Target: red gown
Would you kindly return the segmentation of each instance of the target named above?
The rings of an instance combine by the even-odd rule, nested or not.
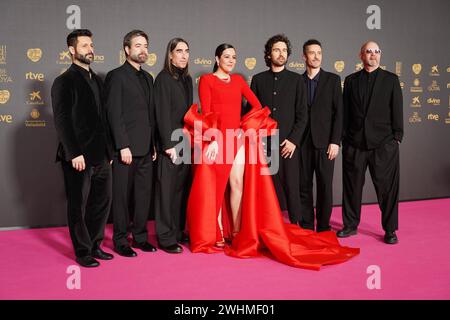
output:
[[[194,151],[194,176],[187,209],[187,222],[190,238],[191,251],[209,253],[224,251],[231,256],[245,258],[266,255],[291,266],[317,270],[323,265],[343,262],[358,254],[360,249],[339,246],[335,233],[331,231],[318,233],[300,228],[296,225],[284,223],[271,176],[260,172],[268,171],[264,156],[259,153],[258,162],[248,160],[252,153],[248,150],[254,140],[242,134],[241,139],[227,136],[226,129],[254,129],[256,133],[261,129],[274,130],[277,123],[269,117],[270,111],[262,106],[243,78],[238,75],[231,75],[230,83],[224,82],[212,74],[206,74],[200,78],[199,93],[201,105],[201,112],[198,111],[197,105],[193,105],[185,116],[185,127],[191,134]],[[221,209],[225,238],[231,238],[231,213],[227,188],[232,162],[225,163],[227,151],[234,158],[238,149],[243,143],[245,147],[245,159],[244,186],[241,209],[241,230],[232,240],[232,244],[221,251],[213,245],[222,238],[218,223],[218,216]],[[219,143],[219,153],[215,161],[224,163],[208,163],[204,155],[211,138],[209,128],[219,129],[224,138],[212,137]],[[242,95],[251,104],[252,108],[241,120]],[[226,148],[230,143],[235,146],[230,153]],[[195,121],[201,124],[201,130],[194,126]]]

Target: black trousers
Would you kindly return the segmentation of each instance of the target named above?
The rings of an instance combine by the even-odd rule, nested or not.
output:
[[[103,240],[105,227],[108,217],[111,204],[111,195],[112,181],[111,166],[107,160],[97,166],[86,166],[86,169],[80,172],[73,168],[71,162],[62,161],[62,167],[67,200],[67,206],[68,224],[71,238],[76,256],[81,257],[91,255],[92,250],[98,248]]]
[[[297,147],[292,157],[293,158],[283,158],[281,155],[281,148],[271,150],[272,141],[268,138],[267,142],[268,150],[268,155],[270,155],[274,152],[279,152],[279,169],[277,173],[271,176],[275,185],[278,183],[282,190],[276,187],[277,196],[280,202],[281,202],[283,195],[279,193],[283,192],[286,200],[286,205],[290,222],[294,224],[298,224],[301,218],[300,203],[299,176],[299,150]],[[273,165],[274,161],[270,164]]]
[[[399,186],[399,146],[397,141],[393,140],[375,149],[369,150],[358,149],[350,145],[343,146],[343,218],[344,226],[351,228],[357,228],[360,221],[362,194],[366,170],[368,166],[374,184],[380,209],[382,213],[382,227],[387,232],[392,232],[398,229],[398,208]]]
[[[150,211],[151,195],[152,191],[153,163],[150,152],[146,155],[141,157],[133,157],[130,165],[124,164],[120,159],[120,155],[115,156],[113,164],[113,193],[112,208],[114,231],[113,240],[115,247],[128,246],[128,231],[131,231],[134,240],[139,243],[146,242],[148,236],[147,227],[147,223]]]
[[[332,196],[332,186],[334,170],[334,159],[329,161],[327,153],[327,148],[315,148],[310,137],[308,137],[300,148],[299,164],[300,162],[300,182],[301,220],[300,225],[306,229],[314,230],[314,216],[313,193],[313,177],[315,172],[316,180],[316,189],[317,191],[316,204],[317,232],[326,231],[331,229],[330,224],[330,219],[332,211],[332,205],[333,201]]]
[[[173,164],[170,158],[164,154],[159,154],[158,159],[156,194],[155,197],[155,215],[156,233],[159,245],[164,246],[168,246],[176,244],[180,239],[185,228],[187,203],[192,181],[191,174],[191,166],[188,164]]]

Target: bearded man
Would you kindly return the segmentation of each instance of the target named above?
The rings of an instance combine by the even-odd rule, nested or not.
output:
[[[123,42],[123,48],[127,59],[122,66],[109,72],[105,81],[106,92],[105,99],[106,109],[115,151],[113,166],[113,190],[112,211],[114,226],[113,240],[115,250],[119,255],[127,257],[134,257],[138,254],[131,248],[128,239],[128,230],[132,233],[133,240],[131,246],[146,252],[153,252],[157,249],[148,242],[147,222],[149,214],[153,180],[153,162],[157,156],[154,150],[155,115],[154,116],[153,77],[140,66],[148,60],[148,36],[142,30],[133,30],[125,35]]]

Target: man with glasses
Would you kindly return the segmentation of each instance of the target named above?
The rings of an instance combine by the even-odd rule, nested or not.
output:
[[[361,46],[360,57],[364,67],[361,71],[351,74],[345,79],[344,88],[344,121],[343,144],[343,216],[344,228],[338,232],[337,236],[342,238],[356,234],[360,218],[363,185],[365,180],[365,174],[368,166],[374,184],[380,208],[382,212],[382,226],[385,232],[384,241],[390,245],[399,242],[395,232],[398,228],[399,165],[399,145],[403,136],[403,105],[402,94],[398,77],[394,74],[380,68],[381,51],[377,43],[370,41]]]

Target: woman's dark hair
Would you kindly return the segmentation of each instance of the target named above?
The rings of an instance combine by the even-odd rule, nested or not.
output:
[[[225,50],[228,49],[236,49],[231,44],[223,43],[218,46],[215,51],[215,57],[218,57],[220,60],[220,58]],[[216,59],[215,62],[213,69],[213,72],[216,72],[218,68],[218,65]]]
[[[270,58],[272,50],[274,44],[278,42],[283,42],[286,44],[288,57],[290,56],[292,51],[292,47],[289,39],[283,34],[277,34],[269,39],[266,43],[265,45],[264,56],[265,62],[267,67],[271,67],[271,58]]]
[[[170,75],[176,79],[178,78],[178,74],[174,69],[174,67],[170,60],[170,55],[179,43],[185,43],[188,47],[189,49],[189,45],[188,42],[181,38],[174,38],[169,41],[169,42],[167,46],[165,58],[164,67],[163,69],[167,71]],[[187,65],[183,72],[182,77],[186,77],[189,75],[188,66],[189,65]]]

